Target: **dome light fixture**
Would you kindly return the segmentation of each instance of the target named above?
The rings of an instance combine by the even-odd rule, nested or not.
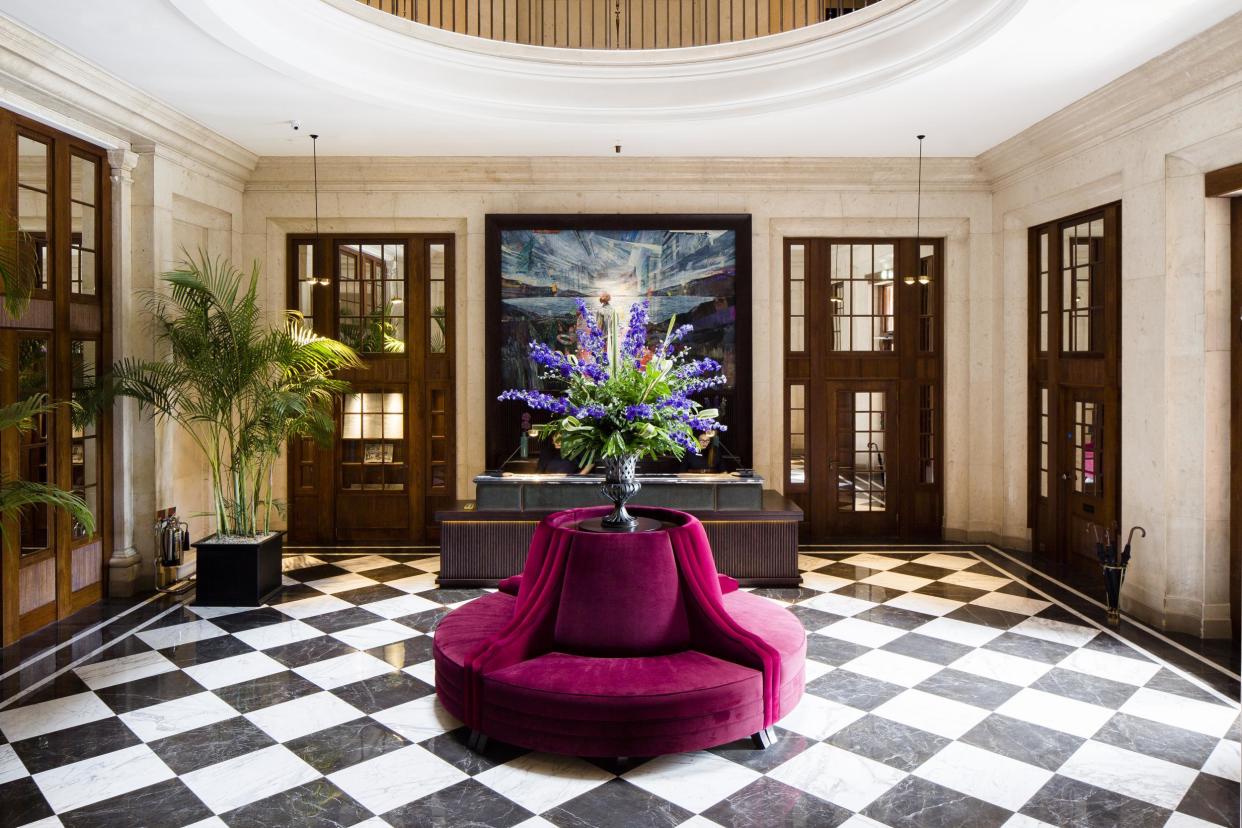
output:
[[[916,205],[916,225],[915,248],[917,273],[907,272],[903,279],[904,283],[911,286],[915,284],[927,285],[930,281],[930,277],[923,268],[923,259],[921,253],[921,175],[924,134],[916,135],[919,144],[918,155],[917,192]]]

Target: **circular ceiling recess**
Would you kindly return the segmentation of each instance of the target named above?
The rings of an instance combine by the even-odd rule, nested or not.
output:
[[[1012,17],[1026,0],[887,0],[837,19],[774,35],[722,44],[662,50],[581,50],[515,44],[463,35],[416,23],[368,7],[354,0],[262,0],[167,0],[195,25],[236,51],[290,77],[342,94],[388,107],[439,110],[472,118],[487,117],[554,123],[639,123],[727,119],[800,107],[877,88],[936,66],[982,42]]]

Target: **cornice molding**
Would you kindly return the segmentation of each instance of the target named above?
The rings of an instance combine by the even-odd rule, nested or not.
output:
[[[1123,75],[981,154],[978,159],[983,172],[997,191],[1123,134],[1133,132],[1172,114],[1242,85],[1242,72],[1239,61],[1239,45],[1242,41],[1242,13],[1238,13]]]
[[[494,191],[498,190],[557,191],[572,189],[710,191],[822,191],[858,190],[888,192],[912,190],[916,183],[916,161],[909,158],[797,158],[423,157],[332,157],[319,159],[319,190],[328,192],[369,191]],[[311,190],[311,159],[300,157],[262,157],[247,183],[246,192],[301,192]],[[974,158],[930,158],[923,161],[924,187],[940,191],[990,191],[990,185]]]
[[[240,190],[258,161],[258,156],[193,119],[6,16],[0,14],[0,101],[10,97],[34,103],[115,138],[113,148],[143,144],[167,147],[179,155],[200,163],[201,170]],[[90,140],[99,140],[99,136],[86,135]]]

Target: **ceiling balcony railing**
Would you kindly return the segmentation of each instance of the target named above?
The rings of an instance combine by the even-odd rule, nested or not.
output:
[[[612,50],[680,48],[733,42],[788,31],[839,18],[884,0],[358,0],[366,5],[415,22],[466,35],[536,46]]]

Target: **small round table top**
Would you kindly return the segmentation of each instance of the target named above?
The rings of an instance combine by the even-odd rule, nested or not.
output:
[[[634,516],[638,524],[632,529],[628,530],[614,529],[602,526],[602,518],[591,518],[579,522],[573,527],[580,531],[604,534],[627,534],[662,531],[672,525],[655,519],[639,516]]]

